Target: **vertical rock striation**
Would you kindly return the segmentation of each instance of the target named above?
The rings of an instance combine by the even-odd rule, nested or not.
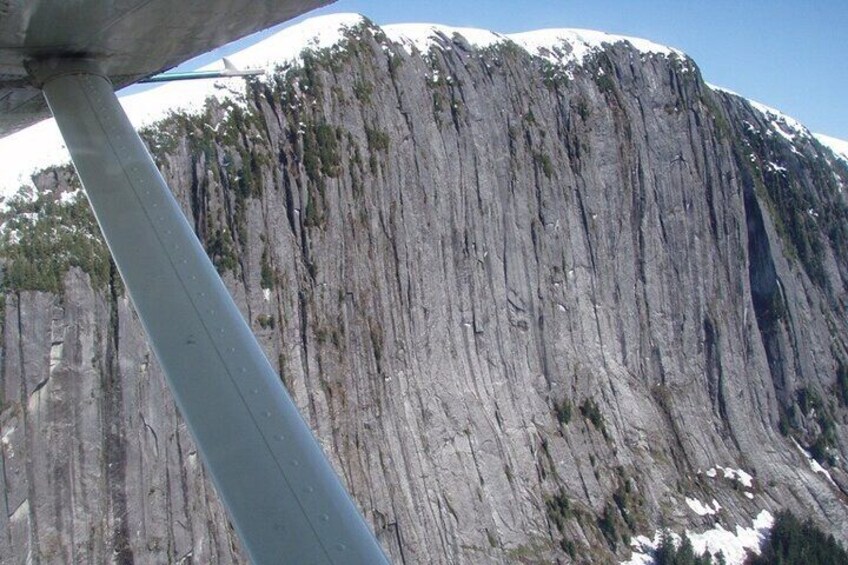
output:
[[[388,552],[397,563],[484,563],[570,559],[594,562],[627,557],[630,537],[667,525],[695,529],[748,523],[761,510],[787,507],[813,517],[842,540],[848,539],[845,417],[848,400],[848,329],[846,325],[846,163],[777,116],[704,84],[694,63],[683,56],[642,53],[627,43],[610,43],[562,73],[510,42],[476,48],[460,36],[442,36],[426,54],[391,41],[380,29],[363,21],[336,48],[304,53],[302,64],[283,67],[266,83],[251,82],[242,101],[209,104],[201,116],[174,115],[144,133],[163,172],[272,362]],[[71,260],[54,292],[34,291],[24,278],[7,281],[3,336],[0,552],[3,562],[243,562],[233,532],[204,472],[119,280]],[[68,171],[53,171],[39,180],[47,195],[70,190]],[[717,501],[719,514],[699,516],[685,499]],[[719,471],[717,466],[753,475],[751,486]],[[811,467],[802,446],[828,469],[831,479]]]

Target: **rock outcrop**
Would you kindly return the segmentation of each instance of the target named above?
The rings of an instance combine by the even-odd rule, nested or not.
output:
[[[845,323],[848,166],[791,121],[705,84],[694,62],[681,55],[647,53],[626,42],[611,43],[562,68],[508,41],[477,48],[461,36],[440,35],[426,54],[392,40],[379,28],[362,21],[335,48],[304,53],[301,64],[282,67],[269,81],[248,83],[243,99],[210,103],[201,115],[176,114],[144,133],[167,180],[273,363],[386,549],[397,563],[604,562],[628,557],[630,537],[668,526],[674,529],[746,526],[762,510],[793,509],[847,540],[848,330]],[[42,205],[6,231],[2,365],[0,556],[2,562],[242,563],[239,546],[165,386],[162,374],[102,244],[69,247],[23,246],[48,208],[77,223],[72,172],[61,168],[38,176]]]

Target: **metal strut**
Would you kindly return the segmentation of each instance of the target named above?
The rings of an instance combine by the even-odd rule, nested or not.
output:
[[[173,394],[245,548],[253,563],[388,563],[386,557],[291,400],[229,294],[151,158],[122,109],[107,78],[101,75],[95,62],[78,60],[30,64],[62,133],[96,217],[120,273],[170,385]]]

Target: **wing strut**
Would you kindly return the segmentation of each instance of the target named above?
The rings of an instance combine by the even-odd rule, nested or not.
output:
[[[60,129],[105,238],[139,316],[169,382],[173,394],[245,548],[253,563],[388,563],[384,554],[267,360],[118,101],[110,84],[93,61],[73,60],[31,65]]]
[[[228,58],[223,57],[224,69],[216,71],[198,71],[176,72],[166,72],[138,81],[138,83],[148,83],[167,82],[187,80],[240,77],[247,77],[265,75],[265,69],[240,69],[233,64]]]

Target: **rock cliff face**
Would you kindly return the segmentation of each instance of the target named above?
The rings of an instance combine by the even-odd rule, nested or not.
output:
[[[144,133],[164,174],[285,383],[386,549],[397,563],[602,562],[629,557],[629,539],[667,525],[674,529],[748,526],[759,511],[785,508],[810,516],[842,540],[848,539],[848,433],[848,328],[845,323],[848,166],[788,120],[705,84],[692,60],[676,55],[645,53],[622,41],[592,52],[578,65],[558,67],[508,42],[477,49],[460,36],[441,36],[427,53],[405,48],[366,22],[351,28],[337,48],[306,53],[300,66],[282,67],[269,81],[249,84],[244,99],[210,104],[200,116],[175,115]],[[6,226],[2,371],[0,552],[1,562],[242,563],[238,544],[170,397],[141,327],[100,243],[83,233],[64,239],[61,221],[86,217],[70,170],[44,171],[36,180],[43,194]]]

